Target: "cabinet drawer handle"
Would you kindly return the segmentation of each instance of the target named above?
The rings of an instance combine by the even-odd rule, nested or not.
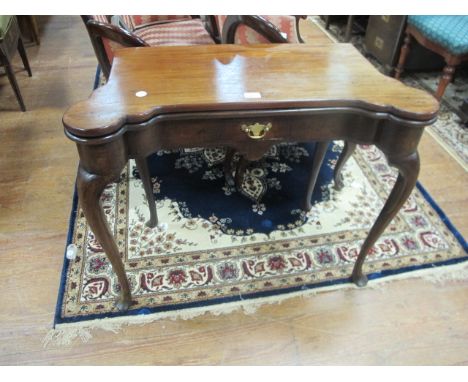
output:
[[[264,137],[267,132],[271,129],[272,125],[271,123],[264,124],[258,123],[254,123],[256,124],[248,125],[243,125],[241,126],[241,130],[245,132],[251,139],[260,139]]]

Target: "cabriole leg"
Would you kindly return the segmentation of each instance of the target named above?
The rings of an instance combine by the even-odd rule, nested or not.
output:
[[[244,182],[245,171],[249,164],[249,160],[248,160],[243,156],[241,156],[237,165],[235,176],[235,183],[238,190],[242,189],[243,180]]]
[[[414,188],[419,172],[420,165],[418,153],[416,152],[404,157],[388,157],[388,163],[398,168],[399,173],[397,180],[385,204],[362,246],[354,267],[352,275],[352,280],[356,285],[361,287],[367,285],[367,276],[362,273],[362,266],[365,260],[367,254],[385,229],[398,212],[405,202]]]
[[[233,148],[226,148],[226,153],[223,165],[223,170],[226,182],[230,185],[234,185],[235,184],[232,173],[232,161],[234,156],[236,152]]]
[[[81,205],[88,223],[92,231],[104,250],[118,278],[121,288],[120,296],[117,302],[117,308],[122,311],[127,310],[131,304],[131,294],[123,263],[117,246],[108,225],[100,203],[100,197],[104,189],[116,176],[102,176],[89,173],[80,166],[77,179],[77,188]]]
[[[158,219],[155,199],[153,191],[153,186],[152,184],[148,166],[147,158],[135,158],[136,165],[140,175],[141,180],[143,184],[147,200],[150,213],[150,219],[146,223],[147,226],[151,228],[155,227],[158,223]]]
[[[308,186],[304,201],[303,202],[303,209],[308,212],[312,207],[311,200],[312,196],[320,169],[322,165],[325,154],[329,145],[329,140],[324,142],[316,142],[316,148],[314,154],[312,167],[311,171],[309,175]]]
[[[342,172],[343,167],[349,158],[354,152],[357,145],[353,143],[345,141],[345,144],[343,149],[337,162],[334,172],[334,185],[336,190],[341,190],[344,186]]]

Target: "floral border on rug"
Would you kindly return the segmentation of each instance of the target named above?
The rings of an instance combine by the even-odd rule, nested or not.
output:
[[[117,311],[114,305],[119,291],[119,286],[104,253],[90,231],[80,207],[75,205],[76,220],[72,215],[69,241],[78,247],[79,253],[74,261],[65,260],[61,289],[57,306],[56,323],[74,322],[98,318],[162,312],[202,306],[207,306],[250,298],[270,296],[335,284],[347,283],[359,249],[396,178],[396,171],[388,166],[382,153],[373,146],[362,146],[344,168],[345,187],[340,193],[330,189],[330,200],[316,204],[310,212],[305,226],[273,232],[269,235],[253,233],[249,236],[229,235],[220,231],[212,221],[204,219],[187,219],[177,211],[178,206],[168,199],[158,201],[158,211],[163,220],[169,222],[167,231],[160,227],[151,230],[144,226],[146,208],[140,181],[132,176],[132,163],[125,169],[118,184],[109,186],[103,194],[101,202],[122,254],[134,297],[134,304],[129,312],[123,313]],[[466,260],[467,244],[422,188],[418,186],[400,212],[373,248],[363,268],[371,279],[411,270],[458,262]],[[132,231],[145,238],[138,245],[146,247],[143,251],[132,248]]]

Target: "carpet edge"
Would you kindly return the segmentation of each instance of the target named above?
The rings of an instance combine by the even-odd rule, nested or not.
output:
[[[260,308],[266,305],[280,304],[287,300],[295,298],[306,298],[321,293],[345,289],[361,289],[351,283],[344,283],[323,287],[292,292],[279,296],[278,295],[238,301],[221,304],[215,308],[211,305],[176,311],[171,311],[140,315],[124,316],[71,323],[57,324],[46,334],[42,341],[43,349],[53,345],[60,347],[69,345],[78,337],[82,343],[86,343],[93,338],[92,331],[99,330],[117,333],[125,327],[132,325],[143,325],[166,319],[175,320],[179,319],[186,320],[192,319],[208,313],[209,315],[218,316],[232,313],[239,310],[246,315],[254,314]],[[379,290],[382,285],[401,280],[419,279],[439,285],[443,285],[447,283],[468,280],[468,260],[443,267],[437,266],[376,278],[365,289]]]

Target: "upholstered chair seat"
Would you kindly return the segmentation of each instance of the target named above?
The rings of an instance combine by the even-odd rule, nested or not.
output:
[[[191,19],[182,21],[159,24],[153,24],[143,25],[133,30],[133,32],[150,46],[163,45],[202,45],[215,44],[212,38],[205,28],[200,19]]]
[[[446,88],[452,80],[456,67],[463,62],[468,60],[468,16],[457,16],[433,15],[431,16],[423,15],[417,16],[408,16],[408,21],[406,29],[406,34],[403,45],[401,49],[399,61],[395,73],[395,77],[399,79],[404,69],[404,67],[410,48],[413,38],[426,48],[440,55],[444,58],[446,64],[437,89],[434,95],[439,101],[442,97]]]
[[[430,40],[444,47],[453,55],[459,55],[468,53],[468,17],[458,16],[416,16],[408,16],[408,23],[420,31],[420,33]]]
[[[178,21],[189,20],[193,18],[188,15],[123,15],[119,17],[122,22],[129,31],[135,30],[136,28],[150,26],[148,25],[159,23],[164,23]]]
[[[215,44],[214,38],[206,28],[201,18],[193,18],[189,16],[128,15],[112,16],[97,15],[93,16],[82,16],[87,28],[100,65],[106,78],[108,78],[113,60],[115,51],[124,47],[137,47],[167,45],[208,45]]]

